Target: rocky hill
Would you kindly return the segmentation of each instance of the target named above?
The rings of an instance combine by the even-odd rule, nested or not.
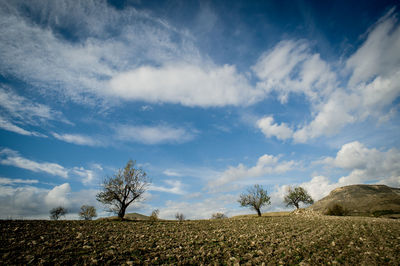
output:
[[[392,188],[385,185],[351,185],[334,189],[329,195],[316,202],[316,203],[309,207],[310,210],[326,213],[327,210],[335,204],[339,205],[347,211],[347,215],[364,216],[390,216],[395,217],[400,216],[400,188]]]

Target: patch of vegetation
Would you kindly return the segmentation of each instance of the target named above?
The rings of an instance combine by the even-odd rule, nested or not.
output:
[[[374,211],[373,214],[374,217],[378,217],[386,215],[398,214],[400,213],[393,210],[377,210],[379,211]]]
[[[348,215],[349,212],[348,211],[346,208],[339,204],[335,203],[328,207],[328,208],[324,214],[326,215],[337,216],[344,216]]]

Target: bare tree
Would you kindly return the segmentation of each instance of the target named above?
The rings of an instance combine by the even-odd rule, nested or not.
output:
[[[103,191],[96,195],[97,200],[107,206],[109,211],[116,213],[120,219],[123,219],[127,208],[132,202],[137,201],[141,199],[149,184],[150,184],[146,173],[140,168],[135,168],[135,161],[129,160],[124,169],[119,169],[117,173],[114,176],[106,178],[103,182]]]
[[[181,213],[179,213],[179,212],[175,214],[175,218],[179,221],[184,221],[185,220],[185,216]]]
[[[224,219],[229,218],[223,213],[214,213],[213,215],[212,213],[211,219]]]
[[[69,211],[65,208],[61,206],[57,207],[56,207],[50,210],[50,219],[53,220],[58,220],[61,216],[65,216],[68,212]]]
[[[286,203],[286,206],[295,206],[297,210],[298,208],[299,210],[299,203],[302,202],[306,204],[313,204],[314,202],[310,195],[308,193],[305,189],[299,186],[294,188],[290,187],[289,187],[287,195],[284,198],[284,203]]]
[[[267,190],[265,190],[259,185],[257,184],[252,187],[248,188],[247,193],[248,194],[241,194],[239,199],[238,202],[240,203],[241,207],[249,207],[257,212],[258,216],[261,216],[261,207],[265,206],[270,204],[270,198],[267,193]]]
[[[154,210],[153,210],[150,216],[150,220],[153,221],[157,221],[159,218],[158,219],[159,211],[160,210],[156,209]]]
[[[92,218],[97,217],[97,215],[96,208],[93,206],[84,205],[82,206],[81,207],[81,212],[80,210],[79,215],[82,219],[87,220],[92,220]]]

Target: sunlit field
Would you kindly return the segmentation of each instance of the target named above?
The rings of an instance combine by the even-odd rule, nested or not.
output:
[[[309,217],[288,215],[281,217],[269,217],[237,219],[182,221],[50,221],[1,221],[1,252],[2,264],[73,264],[167,264],[173,265],[182,264],[243,264],[247,263],[258,264],[331,264],[398,265],[400,261],[400,220],[359,217],[331,217],[323,216]]]

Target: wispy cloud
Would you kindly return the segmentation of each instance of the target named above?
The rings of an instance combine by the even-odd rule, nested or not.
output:
[[[0,152],[0,164],[7,165],[28,170],[33,172],[40,173],[46,173],[51,175],[58,176],[64,178],[76,177],[80,179],[82,183],[87,184],[94,180],[96,176],[96,171],[99,170],[99,166],[95,164],[92,169],[87,169],[80,167],[67,168],[61,165],[56,163],[44,162],[37,162],[27,158],[22,157],[18,152],[7,148],[3,148]]]
[[[168,185],[168,187],[162,186],[151,185],[149,189],[151,191],[155,191],[169,193],[175,194],[182,195],[186,193],[184,190],[184,186],[181,181],[177,180],[167,180],[163,181]]]
[[[148,126],[139,126],[121,125],[116,128],[116,138],[123,141],[137,142],[147,144],[177,143],[183,143],[191,140],[195,137],[195,133],[191,132],[184,128],[177,127],[173,127],[168,125]]]
[[[38,180],[28,179],[15,179],[0,177],[0,185],[7,185],[24,184],[32,184],[39,183],[39,181]]]
[[[46,136],[37,132],[31,131],[26,130],[16,125],[11,122],[0,116],[0,128],[4,130],[27,136],[35,136],[40,137],[44,137]]]
[[[226,170],[219,175],[216,179],[209,182],[207,186],[213,190],[221,188],[221,186],[234,183],[235,181],[242,180],[248,178],[255,178],[272,174],[279,174],[284,173],[293,169],[297,162],[291,161],[280,161],[280,158],[276,156],[265,154],[259,158],[255,166],[251,167],[246,167],[245,165],[241,164],[235,167],[231,166]]]
[[[54,133],[53,131],[52,136],[59,140],[66,142],[71,143],[78,145],[91,146],[104,146],[106,142],[102,141],[101,141],[89,136],[78,134],[62,134]]]
[[[9,131],[23,135],[41,137],[46,137],[45,135],[37,132],[24,129],[22,126],[38,126],[49,121],[57,121],[69,124],[72,124],[61,114],[63,113],[54,110],[46,105],[34,102],[27,98],[19,95],[7,87],[0,85],[0,128]]]
[[[68,178],[68,170],[59,164],[53,163],[44,162],[40,163],[20,156],[18,152],[5,148],[0,151],[1,158],[0,163],[4,165],[8,165],[28,170],[35,172],[42,172],[53,175],[58,176],[65,178]]]
[[[168,176],[174,176],[178,177],[183,175],[182,174],[174,170],[168,169],[167,169],[163,171],[163,175],[164,174]]]
[[[313,53],[309,41],[282,41],[261,57],[253,69],[260,80],[256,86],[268,92],[275,92],[283,104],[287,102],[291,94],[304,94],[311,104],[312,121],[306,124],[302,123],[298,125],[274,124],[270,117],[260,121],[257,125],[267,137],[277,136],[276,131],[284,134],[279,136],[282,140],[292,137],[295,142],[305,142],[321,136],[329,136],[339,133],[345,125],[364,121],[368,117],[380,118],[385,117],[394,112],[390,107],[395,99],[400,95],[400,67],[398,63],[400,59],[400,54],[396,51],[400,50],[400,27],[392,10],[371,28],[365,41],[357,51],[344,62],[341,69],[335,71],[331,64],[323,60],[318,53]],[[339,86],[339,78],[345,80],[345,85]],[[347,80],[344,76],[350,76]],[[296,130],[290,131],[296,126]]]

